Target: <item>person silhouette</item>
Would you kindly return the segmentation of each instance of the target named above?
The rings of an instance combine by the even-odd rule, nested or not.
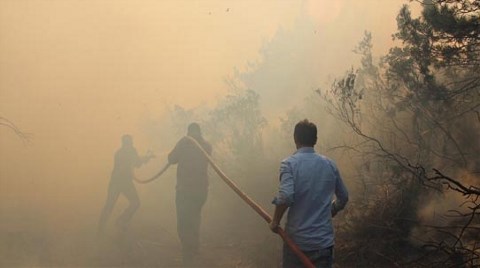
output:
[[[207,175],[208,161],[204,154],[194,143],[191,139],[192,138],[210,155],[212,151],[212,147],[202,136],[200,126],[196,123],[191,123],[188,127],[187,136],[179,140],[173,150],[169,153],[168,157],[169,165],[177,164],[176,204],[177,220],[177,231],[182,247],[182,256],[184,264],[191,265],[194,257],[198,252],[199,248],[199,233],[201,218],[201,210],[207,199],[208,187],[208,177]]]
[[[117,219],[116,223],[119,228],[124,231],[126,230],[131,219],[140,205],[138,194],[133,182],[134,174],[134,168],[138,168],[155,156],[149,151],[146,156],[140,157],[133,145],[133,139],[131,135],[122,135],[122,147],[115,153],[114,160],[114,165],[108,189],[107,198],[105,204],[101,213],[98,228],[98,233],[101,234],[104,232],[105,226],[108,219],[120,194],[122,194],[128,199],[129,205]]]
[[[274,214],[269,226],[272,231],[277,233],[282,217],[288,210],[285,230],[288,235],[298,246],[316,267],[333,267],[334,233],[333,217],[346,206],[349,197],[347,188],[334,161],[321,154],[316,153],[314,147],[317,141],[317,126],[306,119],[297,123],[294,128],[293,139],[297,149],[295,153],[282,161],[280,167],[280,179],[278,193],[272,202],[275,206]],[[283,247],[282,267],[286,268],[297,267],[303,267],[302,262],[285,243]]]

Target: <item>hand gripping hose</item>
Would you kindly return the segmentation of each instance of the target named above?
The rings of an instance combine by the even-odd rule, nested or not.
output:
[[[259,205],[255,202],[246,194],[240,190],[236,184],[225,175],[213,161],[209,155],[200,145],[196,140],[188,136],[186,136],[190,141],[198,147],[203,153],[212,167],[220,177],[234,192],[238,194],[241,199],[242,199],[264,219],[269,224],[272,220],[271,216]],[[301,261],[305,267],[309,268],[313,268],[315,267],[305,254],[301,251],[294,241],[289,238],[284,230],[280,227],[278,227],[278,233],[284,241],[295,254]],[[159,173],[159,177],[163,171],[163,170]],[[164,169],[168,168],[168,164]]]

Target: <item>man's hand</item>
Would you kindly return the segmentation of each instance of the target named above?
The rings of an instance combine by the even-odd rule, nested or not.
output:
[[[269,224],[269,226],[272,232],[277,233],[278,233],[278,231],[279,223],[274,221],[271,221]]]
[[[145,158],[145,160],[143,161],[147,162],[152,159],[156,157],[154,153],[152,153],[154,152],[150,150],[148,151],[147,152]]]
[[[278,204],[280,205],[276,205],[275,208],[274,214],[272,220],[269,225],[270,228],[272,232],[277,233],[278,233],[278,231],[279,225],[283,215],[288,208],[289,207],[285,204]]]
[[[335,217],[338,212],[337,208],[336,207],[336,203],[337,202],[333,201],[332,202],[331,216],[332,218]]]
[[[336,216],[337,213],[338,212],[332,209],[331,214],[331,216],[332,218]]]

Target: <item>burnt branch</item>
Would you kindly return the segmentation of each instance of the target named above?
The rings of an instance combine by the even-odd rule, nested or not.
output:
[[[32,134],[24,132],[19,129],[13,122],[4,117],[1,117],[0,115],[0,126],[3,126],[11,130],[24,142],[30,142]]]

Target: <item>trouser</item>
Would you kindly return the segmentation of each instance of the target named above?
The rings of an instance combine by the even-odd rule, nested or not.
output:
[[[186,192],[177,190],[176,197],[177,223],[177,231],[182,247],[182,251],[184,258],[188,258],[198,252],[199,244],[199,234],[201,219],[201,210],[207,198],[207,191],[197,192],[190,191]]]
[[[109,217],[113,210],[115,204],[118,199],[119,195],[122,194],[126,197],[129,202],[129,205],[117,219],[117,224],[121,227],[126,228],[126,227],[136,211],[140,207],[140,202],[137,191],[134,185],[131,181],[121,184],[111,181],[109,187],[106,201],[100,217],[99,224],[99,231],[102,232]]]
[[[333,246],[327,248],[310,251],[302,251],[310,260],[316,268],[331,268],[333,264]],[[303,268],[304,266],[300,260],[286,244],[284,244],[283,249],[283,268]]]

